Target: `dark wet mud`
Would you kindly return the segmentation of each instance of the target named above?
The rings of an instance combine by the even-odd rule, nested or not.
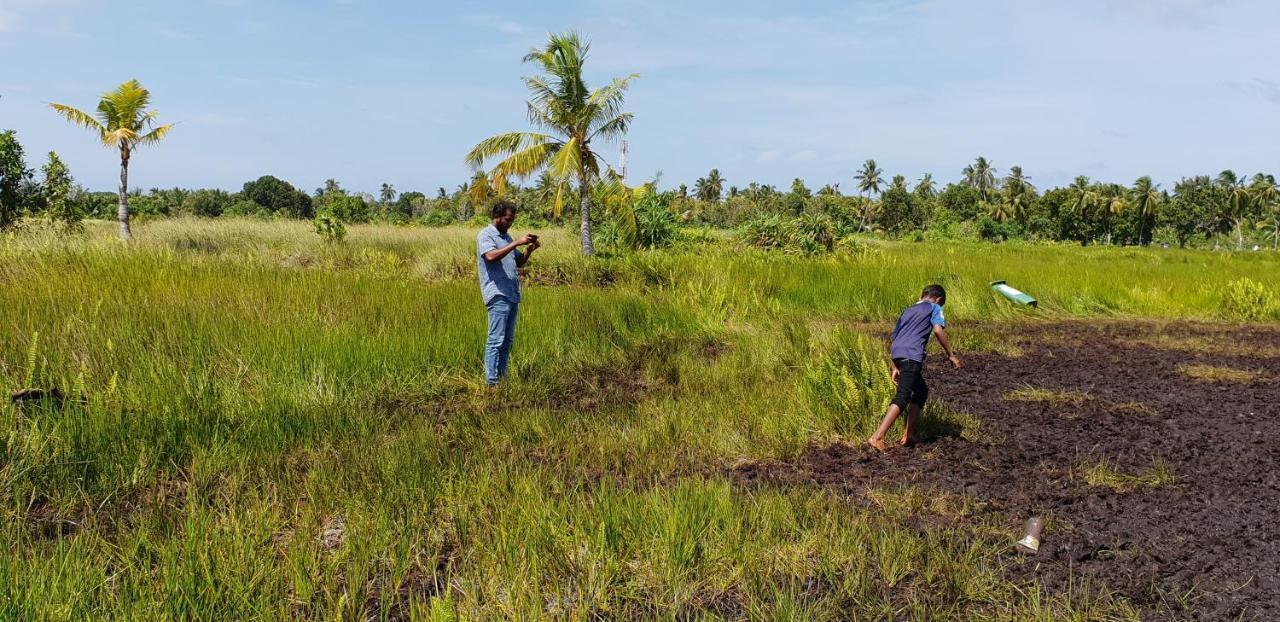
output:
[[[736,474],[748,483],[807,483],[858,495],[867,487],[910,483],[981,500],[985,512],[1016,529],[1031,515],[1045,516],[1049,523],[1040,552],[1032,557],[1011,552],[1001,557],[1009,576],[1037,582],[1051,592],[1076,589],[1083,583],[1107,589],[1129,600],[1147,618],[1278,620],[1280,609],[1280,328],[1189,324],[1067,322],[1011,328],[1022,355],[973,354],[965,357],[966,368],[955,373],[937,356],[927,365],[932,394],[952,408],[976,415],[982,421],[975,441],[954,437],[928,439],[920,445],[879,454],[864,446],[836,445],[812,449],[793,463],[749,468]]]

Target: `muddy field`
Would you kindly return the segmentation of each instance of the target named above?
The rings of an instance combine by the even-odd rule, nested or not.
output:
[[[950,407],[978,415],[982,424],[974,442],[954,436],[928,439],[920,445],[879,454],[865,446],[836,445],[812,449],[794,463],[744,469],[737,476],[755,485],[813,483],[858,496],[868,486],[921,485],[979,500],[985,518],[1007,523],[1013,533],[1031,515],[1045,516],[1049,523],[1039,555],[1024,556],[1010,550],[1002,559],[1009,575],[1038,582],[1051,591],[1078,589],[1082,583],[1124,595],[1148,618],[1280,620],[1280,341],[1280,329],[1187,324],[1069,322],[1014,328],[1019,355],[975,354],[965,356],[966,368],[953,373],[938,356],[928,364],[931,393]]]

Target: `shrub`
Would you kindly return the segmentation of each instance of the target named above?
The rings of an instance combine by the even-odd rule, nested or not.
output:
[[[794,246],[796,239],[796,229],[793,222],[777,214],[756,216],[746,221],[738,231],[738,236],[740,240],[749,245],[763,249],[786,249]]]
[[[1221,304],[1223,313],[1228,317],[1246,320],[1258,320],[1268,317],[1274,304],[1273,296],[1270,290],[1263,284],[1248,278],[1241,278],[1228,283],[1223,291]]]
[[[314,220],[314,228],[316,233],[327,243],[336,243],[341,242],[345,239],[347,231],[341,220],[326,214],[318,215]]]
[[[670,208],[671,198],[669,194],[648,192],[634,200],[635,226],[633,246],[640,248],[661,248],[670,246],[677,238],[678,228],[676,216]]]
[[[435,227],[440,227],[447,226],[454,223],[455,219],[454,213],[450,210],[436,209],[429,211],[421,218],[421,222],[425,225]]]

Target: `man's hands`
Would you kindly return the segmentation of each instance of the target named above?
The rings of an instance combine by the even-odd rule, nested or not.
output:
[[[516,246],[523,246],[532,244],[536,243],[537,236],[530,234],[526,234],[518,238],[514,242]]]
[[[960,369],[962,366],[961,362],[959,358],[955,353],[951,353],[947,359],[952,363],[954,369]]]
[[[899,369],[895,365],[891,372],[891,377],[893,384],[897,385],[899,381],[900,373]]]

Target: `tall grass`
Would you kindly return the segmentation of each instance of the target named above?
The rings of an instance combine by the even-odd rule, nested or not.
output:
[[[960,527],[907,528],[894,512],[937,512],[902,498],[882,513],[818,490],[742,490],[723,473],[736,458],[790,458],[813,440],[862,437],[890,396],[879,342],[897,311],[934,280],[949,287],[948,315],[963,340],[965,321],[1079,315],[1216,318],[1223,314],[1220,288],[1187,286],[1248,277],[1274,289],[1277,257],[1131,249],[867,243],[855,254],[812,259],[745,251],[726,241],[622,257],[578,258],[571,234],[551,230],[528,272],[510,383],[499,396],[482,391],[480,349],[486,322],[475,281],[472,230],[352,226],[346,243],[326,244],[302,222],[165,220],[143,223],[133,248],[112,241],[105,225],[71,240],[31,230],[0,240],[0,379],[6,387],[58,387],[67,400],[0,410],[0,619],[559,618],[794,618],[899,617],[1100,618],[1129,615],[1124,604],[1096,594],[1086,601],[1048,597],[1002,579],[992,559],[1010,533],[963,513]],[[991,294],[985,284],[998,277],[1039,297],[1042,309],[1031,313]],[[933,422],[972,434],[981,424],[970,416],[939,410]]]

